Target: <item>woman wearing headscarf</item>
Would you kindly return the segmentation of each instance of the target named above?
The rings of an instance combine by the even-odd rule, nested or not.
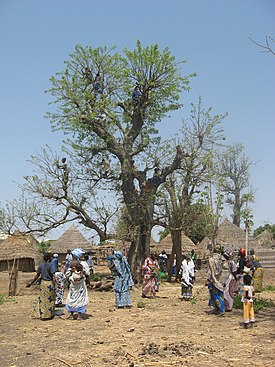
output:
[[[156,263],[156,258],[154,254],[150,254],[150,257],[146,258],[142,266],[142,280],[143,278],[142,287],[142,297],[145,298],[154,298],[155,296],[156,290],[157,272],[159,269],[157,261]]]
[[[232,253],[226,250],[223,254],[224,261],[222,266],[223,270],[224,278],[224,287],[223,294],[224,292],[225,311],[232,311],[234,299],[234,293],[236,290],[236,276],[237,268],[233,260],[232,259]]]
[[[209,292],[209,296],[210,296],[208,305],[214,308],[208,313],[214,313],[220,316],[223,316],[225,312],[224,291],[223,283],[223,279],[222,258],[220,253],[214,253],[209,259],[207,278],[207,284]]]
[[[66,302],[66,308],[69,313],[69,319],[73,319],[74,313],[78,313],[78,320],[81,320],[83,315],[86,313],[86,307],[88,303],[88,293],[85,279],[86,279],[85,275],[83,272],[83,267],[78,261],[72,261],[71,265],[66,274],[66,276],[69,282],[69,290]]]
[[[250,263],[252,271],[252,275],[254,291],[257,292],[261,292],[263,287],[263,279],[264,271],[262,266],[257,256],[253,254],[250,260]]]
[[[53,280],[54,275],[54,271],[51,264],[52,256],[50,253],[45,253],[43,258],[44,262],[38,267],[36,277],[35,275],[34,279],[26,286],[29,287],[34,283],[39,280],[40,282],[40,287],[38,299],[37,303],[39,308],[39,314],[41,320],[49,320],[54,318],[55,302],[55,290]]]
[[[114,271],[115,277],[114,283],[115,297],[115,303],[118,308],[131,307],[132,305],[130,294],[130,289],[134,284],[131,274],[129,265],[127,259],[123,255],[121,251],[114,251],[110,265],[110,270]]]

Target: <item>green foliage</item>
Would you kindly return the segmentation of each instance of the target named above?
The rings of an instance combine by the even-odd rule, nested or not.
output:
[[[275,307],[274,301],[265,299],[258,297],[260,298],[255,298],[253,302],[254,311],[257,312],[258,312],[265,308]],[[243,304],[241,301],[241,297],[240,295],[236,295],[234,298],[234,302],[233,307],[237,309],[243,309]]]
[[[40,241],[42,242],[38,242],[36,245],[39,252],[43,254],[47,252],[48,252],[48,251],[50,247],[50,241]]]
[[[144,300],[141,299],[137,301],[137,308],[145,308],[146,306],[146,304]]]
[[[264,226],[260,226],[256,228],[253,234],[254,237],[256,237],[260,234],[266,230],[270,232],[272,234],[272,238],[275,239],[275,224],[265,224]]]
[[[207,236],[210,236],[213,231],[212,215],[209,206],[202,203],[198,203],[190,206],[189,211],[189,218],[193,218],[193,220],[190,224],[186,230],[186,235],[196,244],[200,242],[204,238]]]
[[[132,104],[131,97],[135,84],[139,85],[143,97],[139,107],[143,112],[144,123],[142,127],[142,144],[149,145],[151,135],[155,135],[157,131],[154,127],[155,123],[163,118],[167,112],[179,109],[182,105],[179,101],[181,92],[188,89],[189,80],[194,74],[185,77],[180,74],[180,67],[183,62],[177,62],[168,49],[159,50],[158,45],[143,47],[138,40],[136,48],[132,51],[125,49],[122,55],[114,52],[114,46],[110,50],[105,47],[94,48],[77,45],[74,52],[70,56],[70,60],[65,61],[66,69],[51,78],[52,87],[48,92],[56,99],[52,102],[58,106],[56,112],[46,114],[51,121],[53,129],[62,130],[66,133],[72,133],[78,142],[90,141],[97,144],[98,149],[109,147],[122,139],[118,135],[123,129],[126,134],[131,132],[133,119],[138,112]],[[99,72],[103,93],[99,94],[84,76],[83,71],[87,66],[94,76]]]
[[[264,291],[271,292],[275,292],[275,285],[270,285],[266,286],[263,290]]]
[[[167,228],[168,229],[165,229],[161,231],[158,232],[159,237],[159,241],[163,240],[170,232],[171,231]]]
[[[0,294],[0,305],[4,303],[5,302],[14,302],[15,300],[14,298],[10,297],[7,296],[1,293]]]
[[[100,281],[102,278],[101,274],[97,273],[94,273],[90,274],[90,280],[93,281]]]

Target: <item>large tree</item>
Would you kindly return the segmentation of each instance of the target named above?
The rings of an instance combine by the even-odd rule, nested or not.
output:
[[[88,163],[84,167],[79,163],[77,158],[71,159],[62,158],[54,152],[48,146],[39,153],[31,157],[30,162],[35,171],[35,175],[24,176],[24,180],[23,184],[19,185],[22,190],[22,194],[19,198],[6,203],[0,212],[0,229],[6,233],[11,234],[18,230],[23,233],[35,233],[39,235],[44,235],[51,230],[70,222],[77,222],[94,231],[101,242],[108,239],[113,219],[118,209],[116,205],[109,205],[103,195],[100,184],[105,176],[104,170],[96,170],[95,166]],[[87,174],[93,172],[92,177]]]
[[[224,138],[223,130],[220,124],[227,114],[219,115],[213,115],[211,108],[204,108],[200,97],[197,104],[192,103],[189,118],[183,121],[182,132],[177,138],[183,149],[187,152],[183,157],[180,169],[171,174],[163,187],[163,194],[161,198],[163,202],[165,223],[171,234],[173,245],[171,260],[176,253],[177,263],[177,269],[179,270],[181,262],[182,247],[181,238],[182,232],[187,233],[198,215],[201,206],[193,204],[199,203],[200,197],[200,191],[208,178],[212,164],[213,158],[218,148],[222,145]],[[172,270],[172,264],[168,269]]]
[[[240,143],[235,143],[231,146],[228,146],[223,153],[219,157],[217,174],[224,179],[221,182],[221,188],[226,197],[226,203],[233,208],[233,223],[238,226],[240,226],[241,220],[241,211],[249,196],[253,201],[253,191],[250,185],[249,179],[250,177],[250,168],[254,163],[248,158],[244,152],[244,146]]]
[[[156,191],[170,173],[180,167],[182,156],[182,150],[177,148],[167,165],[157,168],[157,162],[149,162],[154,165],[148,165],[150,148],[159,144],[159,138],[156,124],[163,119],[168,112],[179,109],[182,105],[179,101],[182,91],[187,90],[190,76],[186,77],[182,76],[180,69],[182,63],[178,63],[167,48],[160,52],[157,45],[149,46],[144,48],[138,41],[136,48],[132,51],[125,49],[123,54],[115,53],[113,49],[76,46],[74,53],[70,55],[70,60],[65,62],[66,69],[51,78],[52,88],[48,91],[55,97],[56,111],[48,113],[53,129],[60,129],[71,136],[67,142],[75,152],[85,150],[85,160],[83,164],[88,161],[97,163],[104,160],[111,169],[116,172],[116,182],[119,186],[125,204],[132,221],[139,228],[137,241],[133,242],[130,253],[133,261],[137,267],[144,257],[149,255],[149,241],[153,218],[153,210]]]

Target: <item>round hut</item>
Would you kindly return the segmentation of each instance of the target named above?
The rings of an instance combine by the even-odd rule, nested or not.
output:
[[[81,248],[86,251],[92,251],[93,248],[91,244],[83,235],[73,224],[72,226],[67,229],[61,236],[61,237],[54,241],[51,241],[50,250],[53,253],[55,253],[59,255],[59,262],[65,261],[67,250],[72,250],[77,248]]]
[[[158,243],[155,240],[151,241],[151,245],[150,248],[151,252],[156,252],[154,253],[160,254],[164,249],[169,258],[172,252],[172,239],[171,234],[169,234]],[[190,253],[193,248],[196,252],[196,246],[191,239],[184,234],[182,232],[182,252],[185,253]]]
[[[35,272],[35,261],[41,261],[41,256],[35,248],[35,244],[36,240],[31,236],[23,235],[18,232],[12,235],[11,235],[0,244],[0,271],[10,271],[14,267],[16,267],[18,271],[29,272]]]

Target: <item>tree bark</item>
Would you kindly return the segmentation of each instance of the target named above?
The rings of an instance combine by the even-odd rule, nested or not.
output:
[[[174,254],[175,256],[176,254],[176,278],[177,280],[178,276],[182,260],[182,241],[181,230],[171,230],[172,246],[172,252],[168,262],[168,281],[171,281],[173,273]]]

